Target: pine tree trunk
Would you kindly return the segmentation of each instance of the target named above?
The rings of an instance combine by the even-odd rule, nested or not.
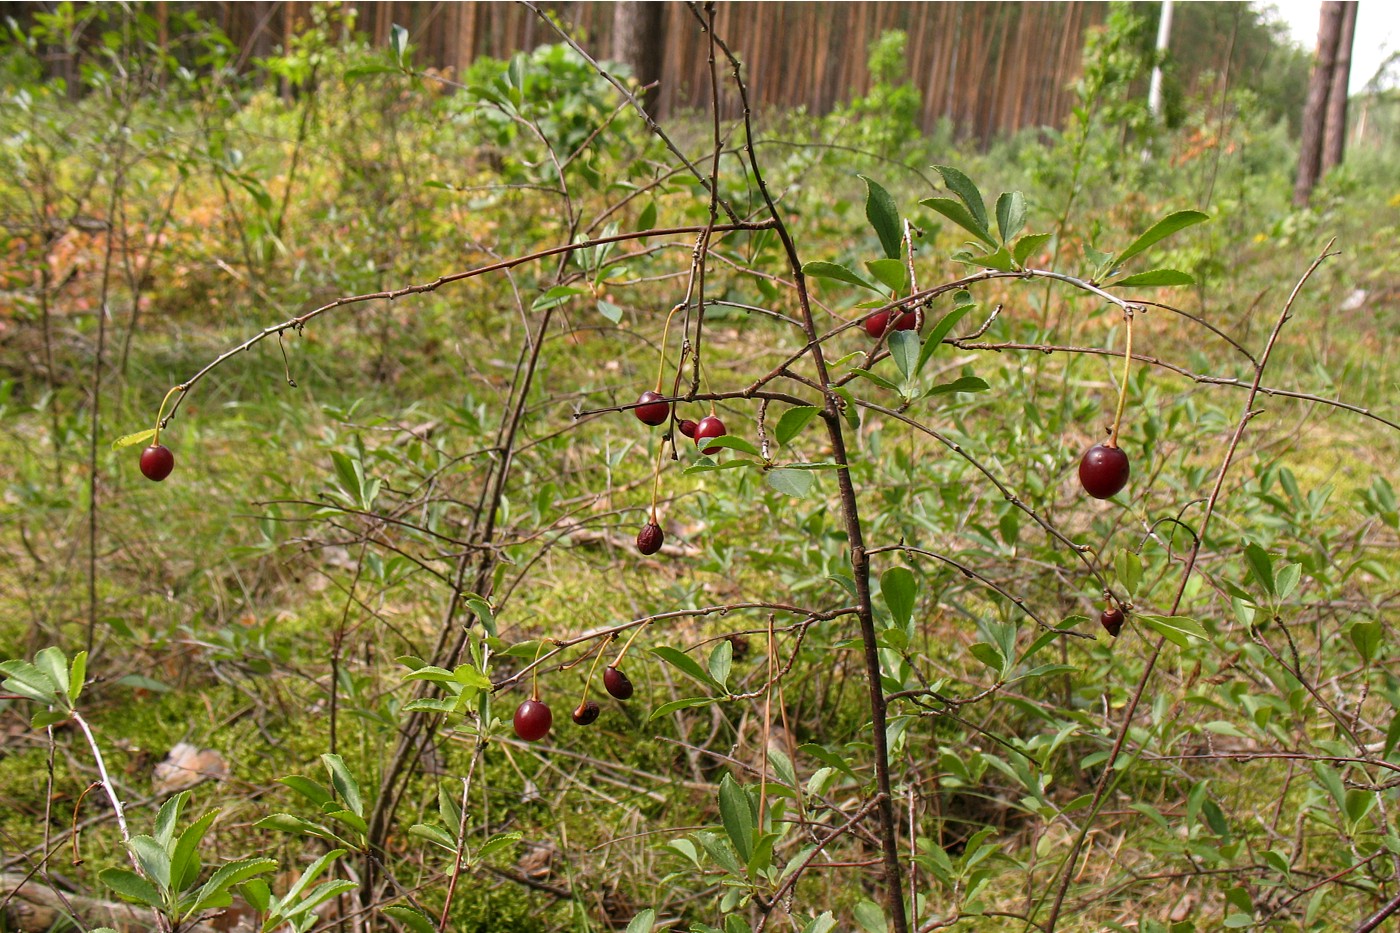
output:
[[[620,0],[614,7],[611,57],[632,66],[635,77],[644,85],[657,81],[661,77],[662,55],[665,41],[664,16],[666,4],[658,2],[640,2],[636,0]],[[652,90],[643,98],[650,112],[655,103],[656,91]]]
[[[1325,120],[1321,162],[1321,174],[1342,163],[1344,150],[1346,130],[1348,95],[1352,50],[1358,7],[1358,0],[1349,0],[1343,4],[1343,13]]]
[[[1292,202],[1297,207],[1306,206],[1320,173],[1322,150],[1322,143],[1338,43],[1341,31],[1344,3],[1340,0],[1324,0],[1321,6],[1319,36],[1303,116],[1298,170]]]

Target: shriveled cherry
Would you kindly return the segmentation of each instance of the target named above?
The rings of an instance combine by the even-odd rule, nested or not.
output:
[[[140,459],[140,469],[145,477],[156,482],[162,481],[169,476],[173,469],[174,463],[173,453],[164,445],[152,444],[143,450]]]
[[[1102,627],[1112,636],[1116,638],[1120,632],[1125,620],[1125,615],[1123,611],[1116,607],[1111,606],[1102,612],[1099,620]]]
[[[670,402],[660,401],[663,397],[657,392],[649,390],[642,393],[638,400],[640,404],[632,410],[637,418],[644,423],[651,426],[657,426],[665,422],[670,415]]]
[[[694,439],[697,427],[697,422],[688,419],[680,420],[678,427],[680,432],[686,437]]]
[[[572,718],[575,724],[582,726],[590,725],[598,719],[601,711],[599,704],[592,700],[587,700],[573,711]]]
[[[664,534],[660,526],[654,522],[649,522],[639,532],[636,539],[637,550],[644,555],[651,555],[657,553],[661,548],[664,542]]]
[[[610,695],[619,700],[627,700],[633,696],[634,688],[629,678],[619,669],[613,666],[608,666],[605,670],[603,679],[605,688]]]
[[[1095,498],[1104,499],[1111,498],[1124,488],[1129,478],[1130,470],[1128,457],[1119,447],[1099,444],[1090,448],[1084,455],[1079,466],[1079,477],[1084,490]]]
[[[545,703],[537,699],[528,699],[519,705],[514,715],[513,725],[516,735],[523,740],[532,742],[542,739],[549,731],[552,724],[552,713]]]
[[[725,426],[718,417],[711,415],[703,418],[696,426],[694,437],[697,447],[712,438],[723,436],[727,433]],[[723,448],[713,445],[703,448],[702,452],[708,455],[716,454]]]

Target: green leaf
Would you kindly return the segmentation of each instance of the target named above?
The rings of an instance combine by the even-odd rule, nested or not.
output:
[[[837,925],[831,912],[827,910],[812,920],[803,929],[802,933],[829,933],[836,928]]]
[[[658,217],[658,209],[655,200],[648,202],[641,212],[638,220],[637,229],[641,231],[649,230],[654,228]]]
[[[758,447],[745,438],[726,434],[721,436],[709,439],[706,444],[706,449],[715,446],[731,449],[756,457],[761,457],[761,453]]]
[[[804,274],[814,277],[830,279],[855,285],[875,291],[879,291],[873,284],[862,278],[846,267],[836,263],[821,261],[812,261],[803,265],[802,270]]]
[[[584,289],[568,286],[553,286],[533,301],[531,307],[531,311],[541,311],[560,306],[570,301],[573,297],[585,293]]]
[[[942,215],[969,232],[993,249],[997,249],[999,245],[983,225],[979,225],[963,204],[955,200],[946,198],[930,198],[921,200],[920,204]]]
[[[655,925],[655,911],[649,908],[642,911],[631,920],[624,933],[653,933]]]
[[[73,657],[70,664],[68,674],[68,697],[71,704],[75,704],[79,697],[85,685],[86,668],[88,655],[86,651],[79,651]]]
[[[1018,265],[1024,266],[1028,258],[1038,251],[1049,241],[1053,238],[1053,234],[1029,234],[1017,240],[1012,250],[1013,258]]]
[[[1279,600],[1287,599],[1292,593],[1300,581],[1302,568],[1299,563],[1287,563],[1277,572],[1275,581]]]
[[[1004,246],[984,254],[975,254],[967,251],[960,252],[951,257],[956,261],[972,264],[998,271],[1009,272],[1014,270],[1014,265],[1011,255]]]
[[[1130,275],[1108,283],[1108,287],[1139,287],[1191,285],[1195,283],[1194,277],[1187,273],[1178,270],[1163,268]]]
[[[100,872],[99,877],[102,882],[125,900],[132,901],[154,908],[159,908],[163,906],[159,892],[149,881],[129,869],[109,868]]]
[[[402,72],[402,68],[383,64],[368,64],[351,68],[345,71],[343,76],[347,81],[378,74],[397,74]]]
[[[283,902],[294,900],[300,896],[303,890],[325,871],[335,860],[347,853],[345,848],[336,848],[324,854],[305,869],[299,878],[288,891]]]
[[[1012,241],[1024,227],[1027,213],[1025,198],[1021,192],[1004,192],[999,196],[996,206],[996,214],[1000,236],[1003,244]]]
[[[520,841],[523,837],[523,833],[519,831],[494,834],[481,846],[477,853],[477,860],[482,861],[497,853],[510,848]]]
[[[35,656],[35,666],[41,670],[54,685],[55,699],[60,701],[63,706],[68,702],[69,681],[68,670],[68,661],[62,650],[54,646],[49,646],[39,651]]]
[[[917,584],[913,573],[905,567],[893,567],[881,574],[881,594],[895,621],[900,625],[909,625],[916,600]]]
[[[809,494],[815,483],[815,477],[811,470],[805,470],[782,468],[777,468],[767,472],[765,478],[768,485],[781,494],[797,498],[804,498]]]
[[[855,921],[865,933],[887,933],[888,925],[882,908],[871,900],[866,899],[858,902],[853,911]]]
[[[330,791],[315,781],[300,775],[289,775],[278,780],[278,782],[292,789],[308,799],[319,808],[333,802],[334,798]]]
[[[1348,634],[1353,644],[1364,661],[1369,662],[1374,660],[1381,643],[1383,632],[1382,624],[1378,621],[1356,623],[1351,626]]]
[[[890,354],[904,379],[908,380],[917,369],[921,348],[920,339],[917,333],[913,331],[896,331],[890,333],[887,340]]]
[[[438,933],[436,924],[421,913],[415,909],[403,906],[392,906],[380,909],[383,914],[401,923],[414,933]]]
[[[866,267],[876,279],[890,289],[896,296],[901,295],[909,289],[909,272],[907,266],[897,259],[878,259],[865,262]]]
[[[934,165],[933,167],[943,178],[945,184],[965,205],[982,230],[989,230],[989,221],[982,195],[971,179],[959,170],[949,166]]]
[[[408,44],[408,29],[398,24],[393,24],[391,28],[390,41],[390,48],[397,62],[401,67],[405,65],[405,55]]]
[[[900,386],[890,380],[871,371],[863,369],[853,369],[852,374],[868,380],[883,388],[896,394],[902,395],[902,391]]]
[[[596,304],[597,309],[605,318],[614,323],[619,323],[622,317],[623,309],[619,306],[603,299],[597,299]]]
[[[648,718],[649,722],[663,717],[680,710],[713,704],[717,701],[712,697],[692,697],[670,701],[654,709]]]
[[[363,497],[362,468],[345,453],[338,451],[332,451],[331,456],[340,486],[352,503],[360,503]]]
[[[138,834],[130,837],[126,845],[136,857],[144,874],[162,891],[171,890],[171,862],[170,855],[164,846],[153,836],[146,834]]]
[[[344,880],[329,880],[319,884],[314,888],[290,910],[284,914],[289,919],[304,915],[327,901],[358,888],[358,884],[354,881]],[[247,891],[247,884],[243,889]]]
[[[208,812],[187,827],[181,834],[175,844],[171,858],[171,877],[173,889],[177,892],[182,892],[192,887],[197,882],[202,866],[198,853],[199,846],[212,823],[219,813],[217,809]]]
[[[157,815],[154,827],[154,836],[161,846],[169,848],[175,839],[175,828],[184,805],[192,794],[185,791],[177,794],[168,799],[161,807]]]
[[[363,803],[359,786],[339,755],[325,754],[321,757],[331,776],[333,785],[344,801],[348,809],[359,816],[363,816],[364,812]]]
[[[971,644],[969,651],[977,660],[993,670],[1000,672],[1006,664],[1005,660],[998,649],[993,645],[983,642]]]
[[[1135,595],[1142,580],[1143,572],[1141,558],[1134,552],[1126,548],[1118,552],[1116,563],[1116,574],[1119,581],[1130,596]]]
[[[785,411],[780,418],[775,430],[776,439],[780,445],[786,446],[819,414],[820,409],[815,406],[795,406]]]
[[[653,646],[650,650],[652,654],[666,661],[696,680],[718,691],[723,691],[723,687],[711,677],[709,673],[687,654],[669,646]]]
[[[1159,221],[1140,236],[1121,253],[1117,256],[1117,264],[1121,265],[1161,240],[1187,227],[1210,219],[1208,214],[1193,210],[1186,210],[1173,213]]]
[[[47,705],[56,704],[56,687],[51,678],[33,664],[22,660],[9,660],[0,663],[0,670],[7,678],[3,683],[3,688],[7,691]]]
[[[201,911],[209,907],[218,905],[227,894],[231,887],[257,875],[277,870],[278,862],[271,858],[246,858],[227,863],[219,868],[199,890],[190,909],[184,914],[185,918],[196,915]]]
[[[754,841],[753,837],[755,825],[751,798],[745,789],[735,781],[731,775],[726,774],[722,780],[719,791],[719,801],[722,824],[741,861],[747,863],[752,855]]]
[[[152,428],[124,435],[116,439],[111,445],[111,449],[115,450],[143,443],[154,438],[156,434],[156,428]]]
[[[963,376],[952,382],[940,384],[931,388],[924,393],[923,397],[927,398],[950,393],[969,393],[987,391],[990,387],[982,378],[974,376]]]
[[[708,667],[711,677],[727,691],[727,685],[732,666],[733,645],[727,640],[720,640],[712,649],[708,662]]]
[[[865,210],[867,219],[879,238],[886,256],[897,261],[902,255],[902,232],[898,209],[893,199],[883,187],[864,175],[857,175],[867,186],[867,195]]]
[[[1189,647],[1192,638],[1207,640],[1209,635],[1199,623],[1189,618],[1177,616],[1138,615],[1139,620],[1180,647]]]
[[[1252,542],[1245,545],[1244,553],[1251,575],[1260,586],[1272,597],[1276,592],[1271,556],[1260,546]]]
[[[935,353],[944,340],[963,317],[975,308],[976,304],[963,304],[957,306],[947,314],[943,316],[930,332],[928,337],[924,340],[915,370],[921,372],[928,359]]]

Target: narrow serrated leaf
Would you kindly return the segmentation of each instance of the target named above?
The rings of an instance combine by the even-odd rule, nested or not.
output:
[[[880,185],[864,175],[857,175],[867,186],[867,197],[865,207],[866,217],[879,238],[886,257],[897,261],[902,256],[902,233],[898,209],[891,195]]]
[[[116,439],[111,445],[111,449],[115,450],[139,444],[154,438],[156,434],[156,428],[152,428],[124,435]]]
[[[1117,264],[1121,265],[1131,258],[1139,254],[1151,246],[1180,230],[1190,226],[1210,219],[1209,215],[1196,210],[1185,210],[1170,214],[1159,221],[1142,234],[1117,256]]]

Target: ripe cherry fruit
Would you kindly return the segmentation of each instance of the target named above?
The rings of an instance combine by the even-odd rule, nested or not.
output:
[[[1119,447],[1099,444],[1090,448],[1084,455],[1079,466],[1079,477],[1084,490],[1095,498],[1109,499],[1123,489],[1129,478],[1130,470],[1128,458]]]
[[[530,699],[521,703],[515,712],[513,722],[516,735],[523,740],[532,742],[542,739],[549,731],[552,724],[552,713],[545,703],[537,699]]]
[[[173,469],[174,463],[173,453],[164,445],[152,444],[143,450],[140,459],[140,469],[145,477],[156,482],[162,481],[169,476]]]
[[[603,679],[605,688],[610,695],[619,700],[627,700],[633,696],[634,688],[629,678],[619,669],[614,666],[608,666],[605,670]]]
[[[639,405],[632,410],[637,418],[644,423],[651,426],[658,426],[665,422],[670,415],[670,403],[660,400],[664,397],[655,391],[647,390],[638,399]]]
[[[678,427],[680,432],[685,436],[694,440],[697,427],[697,422],[687,419],[680,421]]]
[[[865,319],[864,326],[867,333],[870,337],[877,339],[884,335],[889,325],[892,311],[887,310],[878,312]],[[893,330],[914,330],[917,323],[917,315],[912,312],[905,312],[900,314],[893,324]]]
[[[725,426],[718,417],[711,415],[703,418],[696,426],[694,437],[697,447],[712,438],[723,436],[727,433]],[[703,454],[711,455],[719,452],[723,448],[713,445],[702,449]]]
[[[1123,611],[1116,607],[1111,606],[1102,612],[1099,620],[1102,627],[1114,638],[1118,636],[1125,620],[1125,615]]]
[[[598,702],[591,700],[587,700],[574,710],[572,717],[575,724],[582,726],[590,725],[598,719],[601,711]]]
[[[639,532],[636,539],[636,547],[642,555],[651,555],[657,553],[662,547],[664,540],[664,534],[660,526],[654,522],[649,522]]]

